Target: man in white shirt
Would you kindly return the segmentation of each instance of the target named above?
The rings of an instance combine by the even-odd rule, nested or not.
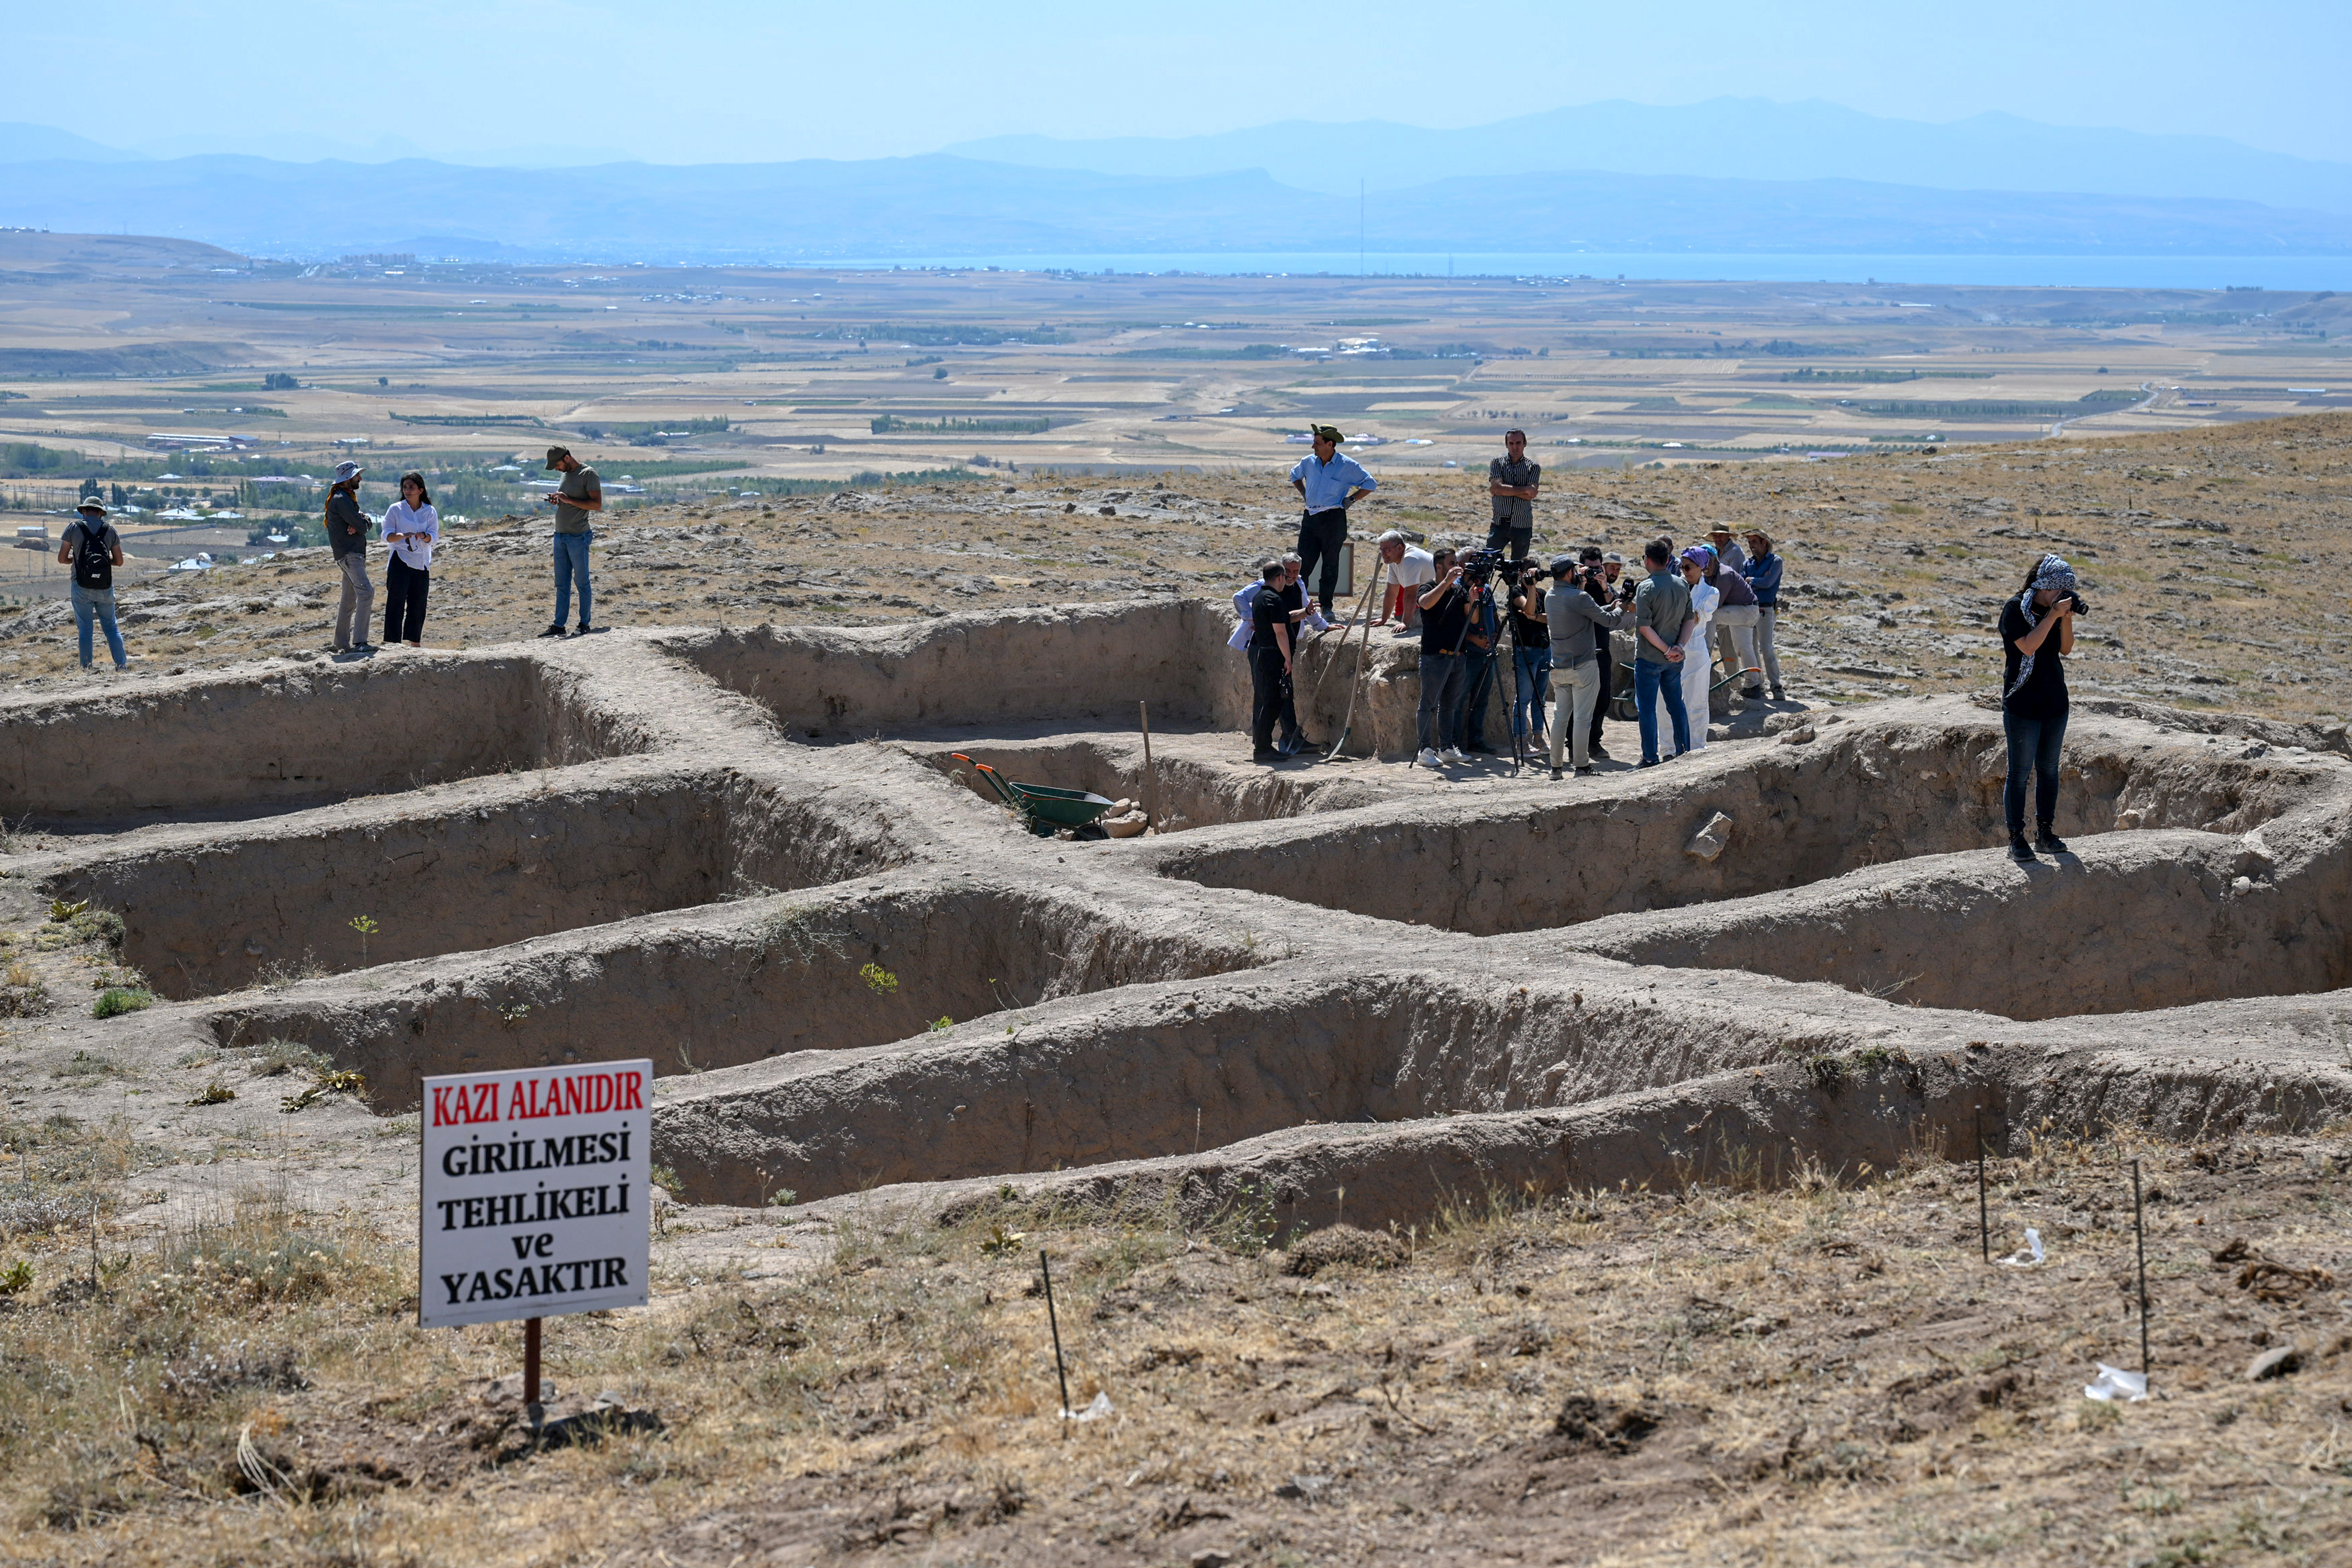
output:
[[[1399,638],[1416,636],[1420,623],[1419,594],[1436,578],[1432,552],[1412,544],[1403,531],[1391,530],[1382,534],[1378,542],[1381,560],[1387,566],[1391,586],[1374,626],[1387,626],[1392,619],[1400,623]]]

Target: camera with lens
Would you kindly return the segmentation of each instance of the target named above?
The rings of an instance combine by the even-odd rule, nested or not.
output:
[[[1474,549],[1462,551],[1456,557],[1456,565],[1460,568],[1462,581],[1466,587],[1482,588],[1490,584],[1497,570],[1507,567],[1508,559],[1503,551],[1489,549]]]
[[[2079,616],[2091,615],[2091,605],[2078,595],[2070,591],[2066,596],[2072,601],[2074,614]]]

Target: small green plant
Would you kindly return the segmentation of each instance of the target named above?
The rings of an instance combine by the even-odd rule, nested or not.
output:
[[[857,972],[870,991],[877,995],[887,996],[895,994],[899,986],[898,977],[876,963],[867,963]]]
[[[1008,1229],[1001,1220],[992,1222],[989,1233],[980,1241],[981,1249],[987,1256],[998,1258],[1006,1257],[1023,1249],[1026,1240],[1026,1232]]]
[[[191,1106],[206,1106],[232,1101],[236,1098],[236,1091],[215,1079],[203,1090],[187,1102]]]
[[[16,1295],[29,1288],[35,1277],[34,1266],[27,1260],[17,1259],[0,1271],[0,1295]]]
[[[676,1199],[682,1202],[683,1184],[674,1169],[668,1166],[656,1164],[650,1167],[649,1179],[653,1184],[661,1188]]]
[[[381,928],[372,916],[362,915],[353,919],[348,923],[359,934],[362,949],[362,967],[368,966],[368,939]]]
[[[110,987],[100,994],[93,1005],[92,1016],[104,1019],[147,1008],[153,1004],[154,996],[147,990],[119,987]]]
[[[770,1194],[766,1201],[770,1206],[787,1207],[797,1204],[796,1190],[786,1187],[778,1189]]]
[[[953,1026],[953,1018],[943,1016],[932,1022],[929,1028],[930,1033],[945,1033]]]
[[[502,1022],[509,1028],[518,1027],[530,1012],[530,1005],[519,1003],[498,1010]]]
[[[89,900],[68,902],[61,898],[50,900],[48,918],[53,922],[62,923],[69,921],[89,908]]]

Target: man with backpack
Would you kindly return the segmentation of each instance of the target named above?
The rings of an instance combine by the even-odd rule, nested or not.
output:
[[[58,563],[72,567],[70,597],[77,622],[80,667],[87,671],[93,667],[92,617],[100,623],[117,670],[127,668],[128,658],[118,625],[112,582],[112,571],[126,561],[118,532],[107,520],[108,509],[97,496],[88,496],[78,502],[79,520],[63,530]]]

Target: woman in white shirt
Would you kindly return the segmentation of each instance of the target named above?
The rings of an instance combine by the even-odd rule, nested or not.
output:
[[[392,549],[387,572],[383,642],[388,645],[402,643],[419,647],[429,593],[433,549],[438,534],[438,521],[421,472],[412,471],[401,476],[401,499],[390,507],[383,519],[382,534]]]
[[[1704,544],[1685,548],[1679,560],[1691,599],[1691,619],[1681,644],[1685,656],[1680,665],[1685,704],[1689,716],[1690,750],[1695,752],[1705,746],[1713,671],[1709,649],[1709,634],[1714,614],[1722,600],[1720,591],[1705,581],[1705,574],[1717,563],[1714,551]]]

